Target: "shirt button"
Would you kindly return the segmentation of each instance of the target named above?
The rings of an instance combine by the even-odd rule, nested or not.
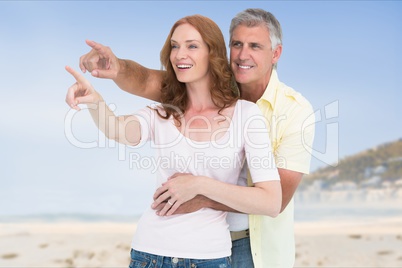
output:
[[[172,260],[173,263],[176,264],[177,264],[179,260],[178,259],[177,257],[174,257]]]

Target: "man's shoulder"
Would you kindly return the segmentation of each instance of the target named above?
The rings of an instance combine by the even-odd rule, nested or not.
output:
[[[281,81],[276,89],[276,96],[278,108],[288,109],[293,106],[293,112],[302,112],[300,111],[312,112],[313,110],[312,106],[308,99],[299,92],[282,82]]]
[[[298,91],[282,82],[280,82],[278,87],[277,88],[277,94],[282,97],[291,101],[295,101],[301,105],[304,105],[311,106],[310,102],[308,101],[306,97],[305,97]]]

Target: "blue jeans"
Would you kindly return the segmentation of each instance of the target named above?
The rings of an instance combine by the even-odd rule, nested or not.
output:
[[[215,259],[206,259],[202,260],[196,259],[187,259],[172,257],[166,257],[147,253],[138,251],[131,249],[131,260],[129,268],[194,268],[231,268],[230,257],[221,258]]]
[[[232,264],[232,268],[253,268],[254,266],[253,262],[252,257],[250,242],[250,238],[248,236],[247,238],[237,239],[239,240],[232,241],[232,253],[231,258]]]

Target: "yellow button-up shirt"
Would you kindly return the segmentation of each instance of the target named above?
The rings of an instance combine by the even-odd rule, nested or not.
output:
[[[299,93],[279,81],[276,70],[273,69],[269,83],[263,95],[257,102],[257,104],[270,125],[270,139],[277,167],[308,174],[310,168],[311,152],[315,128],[314,124],[315,120],[313,109],[309,102]],[[274,218],[258,215],[249,215],[249,221],[250,235],[253,260],[255,268],[290,268],[294,266],[295,256],[294,223],[294,204],[292,199],[284,211],[278,217]]]

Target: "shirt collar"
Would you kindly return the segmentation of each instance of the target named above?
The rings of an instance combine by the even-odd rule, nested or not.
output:
[[[264,100],[268,102],[273,106],[276,94],[277,88],[278,88],[279,80],[276,69],[273,69],[271,74],[269,82],[263,94],[260,99],[260,100]]]

